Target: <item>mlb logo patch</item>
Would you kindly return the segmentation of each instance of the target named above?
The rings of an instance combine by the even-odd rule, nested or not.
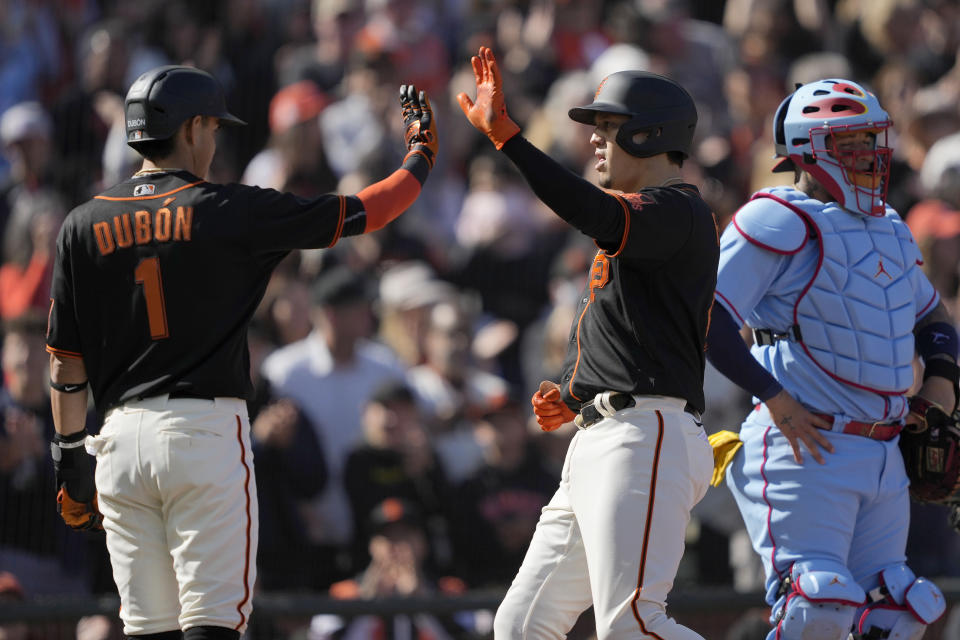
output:
[[[140,196],[153,195],[155,191],[155,184],[142,184],[136,186],[134,190],[134,196]]]
[[[136,130],[132,132],[132,136],[134,140],[138,140],[142,139],[143,135],[143,131],[141,130]]]

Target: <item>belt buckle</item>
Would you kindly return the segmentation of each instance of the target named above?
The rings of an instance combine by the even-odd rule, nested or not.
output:
[[[871,425],[869,430],[866,435],[866,437],[873,439],[873,435],[878,426],[887,426],[879,421],[874,421]]]

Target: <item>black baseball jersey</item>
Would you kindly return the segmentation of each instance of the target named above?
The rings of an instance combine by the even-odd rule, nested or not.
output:
[[[518,135],[502,148],[531,184],[538,196],[562,217],[596,241],[598,249],[572,325],[560,385],[564,402],[575,410],[602,391],[681,397],[700,413],[705,407],[703,388],[705,345],[719,259],[719,241],[715,217],[694,186],[687,184],[644,189],[631,195],[606,192],[564,169]]]
[[[246,327],[263,295],[273,268],[291,249],[330,247],[341,237],[363,233],[366,222],[362,203],[354,196],[325,195],[308,201],[288,193],[236,184],[211,184],[183,170],[135,176],[76,208],[67,216],[58,236],[47,340],[49,352],[83,358],[96,405],[103,411],[129,400],[172,392],[200,397],[246,397],[250,387]]]

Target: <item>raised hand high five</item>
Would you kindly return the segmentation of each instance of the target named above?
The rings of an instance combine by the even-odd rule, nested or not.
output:
[[[492,51],[489,47],[480,47],[478,55],[471,58],[476,83],[477,93],[476,102],[472,101],[465,92],[458,94],[457,99],[464,113],[473,126],[486,135],[494,144],[498,150],[511,138],[521,131],[519,126],[508,116],[503,95],[501,74]]]

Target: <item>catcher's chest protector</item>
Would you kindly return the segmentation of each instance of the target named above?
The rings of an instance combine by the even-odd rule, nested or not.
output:
[[[920,253],[908,229],[894,210],[888,209],[884,217],[863,216],[849,213],[833,203],[824,204],[791,187],[776,187],[758,192],[753,198],[769,198],[792,210],[805,220],[814,236],[809,240],[817,245],[819,259],[813,276],[794,304],[793,321],[800,330],[800,343],[791,342],[780,347],[789,349],[800,348],[821,368],[833,378],[856,387],[886,395],[903,394],[913,382],[914,328],[918,311],[908,271],[920,262]]]

